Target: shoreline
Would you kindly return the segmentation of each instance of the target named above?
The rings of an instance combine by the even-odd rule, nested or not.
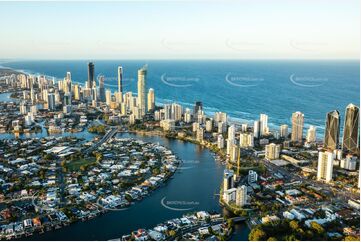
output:
[[[0,71],[2,69],[1,68],[8,69],[18,73],[19,74],[23,74],[31,76],[37,76],[42,75],[50,78],[54,78],[56,82],[63,79],[64,78],[59,78],[54,76],[48,75],[44,73],[36,72],[31,72],[13,68],[11,67],[5,67],[0,65]],[[231,116],[232,115],[228,115],[229,123],[231,123],[237,125],[241,125],[242,123],[246,123],[249,125],[253,125],[253,121],[256,119],[248,119],[240,118],[235,115]],[[319,141],[323,139],[323,132],[325,128],[324,124],[321,122],[320,124],[310,123],[305,123],[305,128],[307,128],[312,125],[317,127],[316,132],[317,140]],[[291,125],[291,123],[284,122],[280,120],[278,123],[267,122],[271,130],[278,130],[279,126],[285,123],[286,124]],[[216,107],[210,107],[204,106],[203,108],[205,109],[205,113],[210,115],[212,116],[216,112],[218,111],[215,110],[221,111],[221,109]],[[158,98],[163,101],[156,103],[161,106],[167,103],[169,103],[169,100],[165,98]],[[185,107],[191,107],[192,104],[184,102],[178,100],[179,101],[175,101]],[[79,84],[84,85],[84,82],[74,81],[74,82]],[[251,113],[245,113],[247,114],[254,115]],[[242,117],[242,114],[238,115]],[[1,76],[1,71],[0,73],[0,78]],[[238,112],[242,113],[242,111]],[[256,116],[259,114],[255,114]]]
[[[70,226],[75,223],[82,222],[94,219],[99,217],[104,214],[118,210],[126,209],[131,206],[135,205],[137,203],[141,203],[143,199],[148,197],[152,195],[152,193],[158,191],[162,187],[166,186],[170,181],[178,170],[180,163],[178,157],[175,163],[176,169],[168,174],[165,172],[165,179],[159,184],[154,187],[150,188],[148,194],[142,195],[136,199],[129,202],[125,205],[121,205],[114,208],[110,208],[101,207],[101,209],[95,213],[91,213],[87,216],[73,220],[68,219],[63,221],[57,221],[50,224],[42,225],[38,227],[33,227],[31,231],[23,232],[19,234],[14,235],[0,236],[0,239],[11,240],[15,239],[18,240],[24,238],[30,237],[36,234],[41,235],[47,232],[51,232],[53,230],[57,230],[63,228],[61,227]],[[129,133],[128,131],[123,133]],[[167,150],[171,150],[167,148]],[[58,210],[61,211],[61,209]]]

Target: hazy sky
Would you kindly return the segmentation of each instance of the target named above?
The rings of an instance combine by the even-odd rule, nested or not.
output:
[[[284,0],[204,1],[149,1],[93,2],[0,2],[0,58],[43,59],[156,59],[193,58],[260,59],[287,58],[318,59],[359,59],[360,37],[360,5],[358,0]]]

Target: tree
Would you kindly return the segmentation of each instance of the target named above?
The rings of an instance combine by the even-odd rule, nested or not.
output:
[[[249,235],[249,240],[253,241],[257,241],[264,240],[266,236],[266,233],[260,228],[256,228],[252,229]]]
[[[325,233],[325,231],[323,227],[319,224],[316,222],[313,221],[309,224],[311,225],[311,229],[313,229],[317,234],[321,235]]]
[[[273,237],[270,237],[266,240],[269,241],[278,241],[277,238]]]
[[[290,241],[297,241],[296,235],[295,234],[291,234],[286,236],[285,235],[285,240]]]
[[[231,219],[227,219],[227,221],[228,229],[232,228],[234,224],[233,220]]]
[[[360,238],[355,236],[349,235],[347,236],[346,236],[344,240],[347,241],[360,241]]]
[[[169,231],[169,236],[173,237],[174,236],[176,235],[176,231],[172,230]]]
[[[291,221],[290,221],[289,225],[292,230],[295,231],[299,228],[299,225],[297,221],[293,220]]]

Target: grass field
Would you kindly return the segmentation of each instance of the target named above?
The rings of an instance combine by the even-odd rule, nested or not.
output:
[[[84,166],[91,165],[95,164],[96,159],[93,157],[89,158],[82,158],[70,161],[66,164],[66,167],[68,171],[79,171],[81,166]]]

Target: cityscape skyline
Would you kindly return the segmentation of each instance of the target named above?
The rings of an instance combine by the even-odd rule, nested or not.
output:
[[[304,139],[304,123],[307,118],[300,110],[291,113],[291,134],[286,123],[275,130],[269,127],[269,116],[265,113],[260,114],[253,127],[246,123],[236,124],[229,119],[227,113],[220,111],[210,115],[203,108],[203,100],[196,99],[192,109],[186,108],[174,101],[170,104],[156,105],[155,90],[147,85],[148,66],[138,67],[137,95],[133,96],[132,91],[121,90],[123,68],[118,65],[118,85],[114,92],[104,88],[103,77],[95,79],[96,65],[92,62],[87,62],[87,79],[84,86],[72,83],[72,72],[66,71],[62,80],[19,73],[5,76],[0,83],[5,92],[11,90],[13,99],[20,100],[11,107],[19,110],[15,120],[11,109],[6,109],[6,120],[11,119],[9,128],[3,125],[3,132],[13,132],[15,137],[46,128],[49,135],[86,132],[98,135],[84,145],[74,136],[78,148],[65,146],[67,137],[48,137],[55,140],[40,146],[42,159],[47,159],[54,167],[59,166],[60,177],[66,176],[66,184],[63,178],[56,180],[57,174],[51,174],[44,186],[47,190],[38,190],[46,199],[40,200],[32,190],[21,189],[21,194],[32,194],[32,205],[41,208],[38,212],[42,219],[32,217],[12,223],[8,221],[1,227],[0,236],[7,239],[24,236],[32,236],[34,232],[44,233],[43,229],[49,227],[59,228],[85,218],[76,208],[99,197],[95,206],[110,212],[132,205],[131,201],[140,200],[172,176],[181,164],[171,152],[152,154],[164,150],[158,145],[130,139],[119,139],[117,135],[130,132],[137,134],[160,135],[167,139],[180,139],[186,146],[187,141],[212,150],[218,162],[222,160],[223,180],[219,193],[219,205],[237,215],[231,220],[250,223],[248,240],[260,240],[271,235],[257,233],[259,229],[281,220],[290,225],[298,221],[304,229],[310,231],[336,221],[338,211],[327,208],[326,218],[321,218],[314,211],[322,212],[325,208],[309,204],[308,199],[324,197],[332,191],[331,206],[336,199],[336,205],[347,205],[350,211],[359,207],[359,200],[355,199],[360,187],[359,144],[359,107],[351,103],[345,109],[345,119],[342,146],[339,142],[340,112],[336,110],[328,112],[325,119],[326,127],[323,141],[316,139],[316,127],[311,124]],[[145,240],[164,240],[166,235],[177,240],[176,233],[139,230],[123,235],[122,240],[140,239]],[[11,158],[0,166],[1,170],[15,169],[21,172],[29,167],[32,172],[38,163],[30,163],[17,152],[18,159]],[[264,199],[259,199],[260,186],[264,186],[264,193],[274,192],[280,196],[270,200],[274,214],[265,214],[258,204]],[[212,215],[205,211],[198,211],[196,224],[201,223],[203,216],[211,218],[209,227],[214,223],[233,226],[218,214]],[[353,181],[348,193],[331,189],[340,184],[339,179],[345,174]],[[354,240],[358,229],[345,226],[341,236]],[[7,199],[16,203],[12,189],[8,189],[7,183],[2,182]],[[208,236],[208,228],[203,229],[193,225],[193,235]],[[78,156],[95,162],[72,169],[79,160]],[[130,183],[129,176],[141,176],[141,182]],[[228,239],[234,238],[226,229],[218,233]],[[11,139],[0,140],[8,152]],[[154,158],[162,161],[162,166],[149,170],[157,162]],[[53,212],[49,226],[46,219],[47,211]],[[164,208],[178,210],[163,203],[164,197],[160,202]],[[11,177],[2,176],[0,181],[13,181]],[[122,181],[113,178],[125,179],[126,188],[118,184]],[[275,189],[266,188],[271,178]],[[73,177],[77,173],[82,175],[81,182]],[[139,155],[149,155],[153,158],[139,159]],[[256,218],[248,211],[258,209]],[[125,152],[130,152],[132,159],[124,158]],[[94,179],[97,173],[103,182],[99,183]],[[99,213],[93,212],[86,219],[94,218]],[[83,209],[94,209],[89,202]],[[300,238],[315,238],[310,233]],[[8,155],[1,152],[2,159],[9,159]],[[321,202],[328,205],[329,199],[323,198]],[[102,193],[103,187],[110,189],[108,193]],[[59,191],[55,184],[66,188]],[[32,179],[43,179],[41,174]],[[292,207],[301,202],[303,207]],[[347,216],[341,216],[342,221],[347,221]],[[40,139],[31,139],[31,145]],[[322,190],[314,189],[316,185],[321,186]],[[290,232],[284,232],[287,239]],[[73,201],[80,198],[82,203]],[[8,105],[6,100],[0,105]],[[88,193],[89,189],[95,189],[92,193]],[[317,236],[323,237],[324,231]],[[285,206],[276,206],[279,202]],[[26,196],[20,199],[30,199]],[[98,98],[105,95],[105,99]]]
[[[0,1],[1,14],[0,63],[0,240],[63,241],[360,241],[360,200],[361,174],[360,151],[360,1],[298,0],[124,0]]]

